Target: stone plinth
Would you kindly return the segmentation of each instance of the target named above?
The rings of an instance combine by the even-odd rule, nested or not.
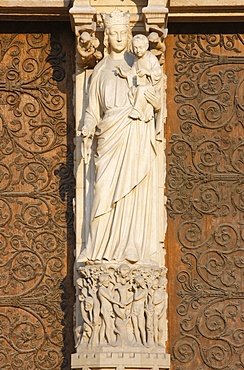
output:
[[[104,347],[104,352],[96,352],[92,351],[84,353],[77,353],[72,355],[71,365],[71,369],[84,369],[106,368],[119,370],[128,369],[152,369],[154,370],[169,369],[170,365],[170,358],[169,354],[161,353],[158,351],[151,351],[148,348],[148,352],[125,352],[123,348],[121,348],[115,352],[110,351]]]

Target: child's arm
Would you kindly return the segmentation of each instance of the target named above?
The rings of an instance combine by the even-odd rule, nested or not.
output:
[[[151,77],[151,72],[150,70],[145,68],[141,68],[141,69],[137,71],[137,75],[140,77],[146,76]]]

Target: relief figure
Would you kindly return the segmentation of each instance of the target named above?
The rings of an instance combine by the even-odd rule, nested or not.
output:
[[[103,320],[102,325],[105,327],[101,328],[102,333],[104,332],[107,343],[111,345],[115,345],[116,335],[115,337],[114,324],[115,315],[114,313],[113,304],[119,305],[117,306],[122,307],[124,306],[114,298],[113,299],[113,294],[110,285],[110,278],[108,274],[103,273],[99,276],[99,280],[100,286],[98,290],[98,297],[100,301],[101,305],[101,313]],[[102,335],[101,338],[102,341]]]
[[[154,283],[152,287],[153,292],[152,295],[152,302],[154,309],[154,333],[155,345],[163,346],[165,342],[165,316],[167,305],[167,294],[165,289],[166,279],[160,277],[159,281]]]
[[[117,345],[130,345],[133,341],[133,329],[131,321],[131,306],[133,299],[133,295],[131,277],[131,273],[130,269],[128,265],[122,264],[117,270],[118,275],[117,276],[117,282],[115,288],[116,296],[120,303],[122,303],[123,307],[119,307],[118,305],[114,305],[115,315],[116,313],[115,323],[115,327],[117,335]]]
[[[146,330],[145,311],[146,301],[148,293],[148,289],[147,288],[143,277],[139,275],[135,277],[135,279],[134,294],[132,306],[132,321],[133,325],[136,344],[140,344],[147,345],[146,336]]]

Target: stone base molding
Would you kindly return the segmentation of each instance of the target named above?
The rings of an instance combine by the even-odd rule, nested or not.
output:
[[[163,351],[155,351],[144,353],[132,351],[130,352],[122,352],[122,350],[115,352],[108,351],[106,347],[104,347],[104,352],[97,353],[91,352],[81,353],[77,353],[72,355],[71,369],[76,369],[89,370],[100,368],[104,368],[113,370],[140,369],[149,369],[154,370],[169,369],[170,365],[170,356],[167,354],[161,352]]]
[[[22,20],[27,21],[34,21],[41,20],[39,21],[54,20],[62,21],[65,20],[69,20],[69,10],[72,5],[73,1],[71,0],[44,0],[40,1],[36,0],[1,0],[0,5],[0,16],[2,21],[14,20],[18,21]]]
[[[169,21],[172,22],[229,22],[242,22],[244,14],[244,4],[243,0],[196,0],[198,1],[190,0],[183,1],[181,0],[170,0]]]
[[[242,21],[244,14],[244,7],[243,0],[188,0],[183,2],[182,0],[173,0],[169,1],[165,0],[160,1],[156,0],[152,0],[143,6],[147,8],[143,12],[146,17],[149,24],[153,21],[155,23],[153,19],[157,18],[157,24],[163,21],[168,7],[169,11],[169,20],[175,22],[180,22],[229,21]],[[81,13],[89,12],[96,2],[93,0],[44,0],[40,2],[39,0],[1,0],[0,7],[0,12],[1,20],[25,20],[29,21],[38,20],[69,20],[69,9],[73,8],[75,12],[82,8]],[[109,0],[108,1],[100,3],[100,7],[107,9],[115,5]],[[141,16],[134,14],[132,17],[134,23],[137,24],[142,21]],[[131,6],[132,2],[127,1],[119,4],[125,7]],[[73,26],[73,15],[71,11],[71,22]],[[137,6],[141,8],[141,3]],[[133,7],[137,8],[136,3]]]

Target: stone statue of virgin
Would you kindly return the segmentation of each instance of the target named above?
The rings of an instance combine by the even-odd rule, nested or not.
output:
[[[78,262],[123,262],[159,265],[161,257],[158,238],[157,203],[157,183],[155,133],[155,115],[159,109],[160,97],[154,90],[149,88],[145,93],[145,103],[154,108],[154,114],[150,120],[134,119],[129,116],[133,108],[133,90],[129,85],[127,79],[119,77],[118,68],[128,73],[134,64],[134,56],[130,51],[132,35],[129,25],[129,13],[124,13],[116,9],[110,14],[102,14],[105,27],[104,43],[108,54],[97,65],[94,69],[89,92],[89,102],[86,111],[84,125],[82,131],[85,156],[85,162],[89,161],[93,136],[97,137],[97,146],[95,156],[95,164],[96,172],[94,192],[94,198],[90,226],[89,237],[86,247],[79,256]]]

